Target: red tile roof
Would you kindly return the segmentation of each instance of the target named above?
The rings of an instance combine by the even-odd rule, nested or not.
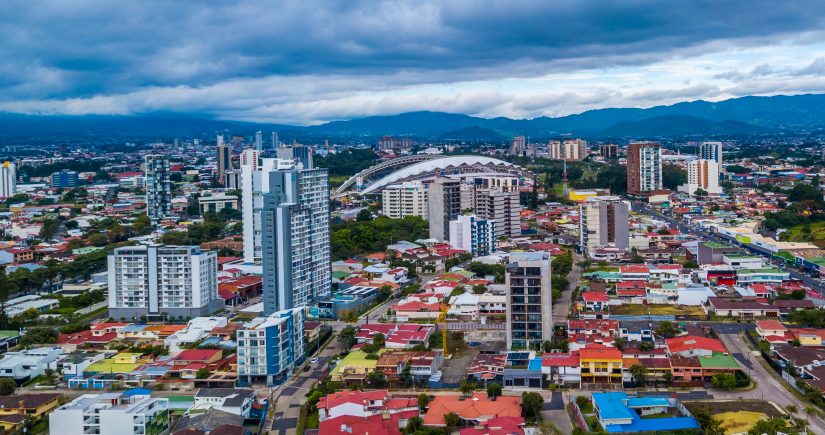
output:
[[[727,353],[727,350],[721,340],[705,337],[688,335],[665,340],[668,348],[671,353],[680,353],[682,352],[696,349],[709,350],[714,352]]]

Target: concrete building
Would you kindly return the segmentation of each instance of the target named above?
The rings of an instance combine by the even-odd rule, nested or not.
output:
[[[403,183],[395,184],[385,187],[382,192],[382,211],[385,216],[395,219],[402,218],[408,216],[419,216],[426,220],[428,210],[427,193],[427,189],[421,181],[412,181]]]
[[[568,139],[563,141],[557,140],[551,140],[548,144],[548,156],[550,159],[557,160],[578,161],[584,159],[587,153],[587,142],[582,139]]]
[[[241,170],[237,169],[233,169],[225,172],[224,177],[222,184],[226,189],[235,190],[242,190],[242,174]]]
[[[116,392],[96,394],[84,394],[61,406],[49,414],[49,435],[80,434],[121,435],[131,434],[138,435],[161,435],[169,432],[169,420],[168,398],[153,398],[148,394],[136,394],[132,390],[124,392]]]
[[[430,237],[438,240],[449,240],[450,236],[449,231],[449,222],[457,218],[461,211],[461,202],[460,181],[447,178],[437,178],[428,186],[428,208],[427,217],[429,221],[429,225]]]
[[[6,198],[14,196],[16,193],[16,167],[13,162],[5,161],[0,166],[0,198]]]
[[[270,159],[264,159],[265,167],[261,176],[267,178],[267,191],[262,196],[260,216],[261,259],[263,268],[264,288],[264,314],[268,315],[278,311],[304,306],[329,295],[331,288],[331,275],[328,174],[326,169],[304,169],[299,161],[276,159],[274,170],[266,170]],[[244,212],[245,252],[247,239],[246,208]]]
[[[63,354],[61,347],[43,347],[29,349],[18,351],[6,352],[0,360],[0,378],[12,378],[20,385],[29,380],[37,377],[45,373],[46,369],[56,370],[57,366],[57,361]]]
[[[267,385],[274,385],[282,383],[305,360],[304,347],[304,308],[295,308],[276,312],[266,317],[256,318],[244,325],[237,333],[238,385],[247,386],[254,382],[265,381]]]
[[[62,188],[64,189],[77,187],[79,180],[77,171],[73,171],[66,169],[61,170],[50,175],[50,183],[51,187],[56,188]]]
[[[705,141],[700,144],[698,148],[698,154],[700,159],[711,160],[715,162],[721,168],[723,161],[723,146],[722,142],[710,141]]]
[[[507,302],[506,321],[506,340],[508,349],[527,349],[539,347],[546,340],[550,340],[553,336],[551,276],[551,259],[549,254],[542,252],[519,252],[511,254],[509,263],[506,267],[505,276]]]
[[[508,150],[507,154],[511,156],[521,156],[525,155],[527,147],[526,146],[526,140],[525,136],[517,136],[512,139],[510,148]]]
[[[635,142],[628,145],[627,156],[627,190],[629,194],[640,194],[646,192],[656,191],[662,189],[662,175],[661,148],[658,143],[648,142]]]
[[[232,170],[232,151],[231,146],[224,144],[222,140],[219,140],[216,148],[217,154],[217,178],[220,182],[224,182],[226,172]],[[221,134],[218,138],[222,138]]]
[[[277,151],[277,157],[280,159],[290,160],[300,162],[304,168],[314,168],[312,148],[299,144],[294,144],[292,145],[279,147]]]
[[[606,160],[610,160],[617,159],[619,154],[619,149],[618,145],[614,144],[604,144],[600,146],[599,153],[602,158]]]
[[[475,193],[475,213],[481,218],[491,221],[496,221],[496,228],[498,236],[515,237],[521,235],[520,218],[521,209],[520,200],[520,193],[516,190],[512,191],[508,191],[495,188],[477,189]]]
[[[150,246],[133,246],[117,248],[108,258],[109,315],[116,319],[131,319],[143,316],[158,318],[165,316],[176,318],[189,318],[208,315],[223,308],[223,301],[218,297],[217,266],[217,253],[213,251],[202,251],[198,246],[175,246],[154,245]]]
[[[460,215],[457,219],[450,222],[450,244],[454,247],[471,253],[475,256],[485,256],[490,254],[496,250],[498,237],[497,230],[497,221],[482,219],[474,215]]]
[[[683,185],[679,186],[678,190],[692,195],[700,188],[708,194],[715,195],[721,194],[722,190],[719,184],[719,163],[713,160],[703,159],[698,159],[688,162],[687,173],[687,183]]]
[[[238,197],[231,195],[216,194],[218,195],[215,195],[199,197],[198,202],[201,214],[209,212],[218,212],[226,208],[238,210],[239,209],[238,202]]]
[[[241,152],[240,157],[240,166],[253,166],[256,170],[260,168],[260,151],[255,149],[247,148]]]
[[[618,196],[596,196],[587,198],[580,205],[580,245],[584,250],[589,252],[599,248],[611,246],[624,250],[629,249],[629,234],[628,227],[629,213],[631,208],[630,203]]]
[[[157,220],[172,216],[171,205],[171,192],[170,169],[169,157],[162,155],[146,155],[144,164],[145,166],[146,196],[147,216],[152,220]]]

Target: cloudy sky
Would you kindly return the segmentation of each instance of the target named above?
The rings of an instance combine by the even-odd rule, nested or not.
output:
[[[483,116],[531,117],[564,115],[601,107],[646,107],[694,99],[719,100],[739,96],[825,92],[825,1],[728,0],[670,1],[656,0],[588,1],[559,0],[459,1],[297,0],[184,1],[122,0],[2,0],[0,8],[0,111],[52,114],[137,114],[157,112],[197,113],[227,119],[300,124],[419,110],[435,110]]]

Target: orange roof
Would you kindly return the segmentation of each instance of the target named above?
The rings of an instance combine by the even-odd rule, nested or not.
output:
[[[603,346],[589,346],[580,350],[580,360],[622,360],[623,358],[622,352],[615,348],[607,348]]]
[[[496,417],[521,417],[520,397],[514,396],[500,396],[494,401],[490,400],[485,392],[477,392],[469,399],[460,400],[460,396],[437,396],[430,402],[428,411],[423,418],[424,425],[433,426],[446,426],[444,415],[453,412],[457,414],[464,420],[485,420]]]
[[[758,320],[755,322],[757,327],[763,330],[782,330],[782,331],[786,330],[785,326],[780,322],[776,320],[772,320],[768,319],[769,320]]]
[[[170,335],[182,330],[186,328],[187,325],[181,325],[171,324],[169,325],[147,325],[144,331],[151,331],[156,332],[160,335],[164,335],[166,334]]]

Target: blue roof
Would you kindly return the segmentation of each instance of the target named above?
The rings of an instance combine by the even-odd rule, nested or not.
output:
[[[669,403],[666,398],[660,397],[640,397],[636,398],[629,398],[627,401],[627,406],[631,408],[650,407],[669,406]]]
[[[146,328],[146,325],[136,324],[130,324],[121,329],[121,332],[137,332],[141,331]]]
[[[147,389],[141,388],[135,388],[128,390],[124,391],[122,395],[126,397],[129,397],[139,395],[151,395],[151,391]]]
[[[625,404],[624,401],[628,396],[622,392],[610,392],[608,393],[593,393],[592,398],[594,403],[598,408],[602,420],[623,419],[631,419],[638,415],[629,409]]]
[[[542,359],[540,358],[534,358],[529,361],[528,365],[528,369],[530,370],[534,370],[541,371],[542,367]]]
[[[638,417],[634,417],[632,424],[608,424],[605,428],[608,433],[634,432],[651,431],[671,431],[685,429],[700,428],[698,422],[692,417],[655,418],[653,419],[642,419]]]

